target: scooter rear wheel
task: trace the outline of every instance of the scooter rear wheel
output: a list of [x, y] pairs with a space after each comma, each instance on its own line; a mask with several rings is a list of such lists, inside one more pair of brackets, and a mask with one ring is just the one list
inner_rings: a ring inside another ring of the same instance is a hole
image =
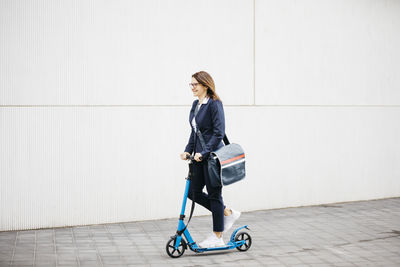
[[235, 241], [240, 241], [244, 240], [245, 242], [241, 246], [235, 247], [240, 251], [246, 251], [251, 247], [252, 241], [250, 234], [249, 234], [246, 232], [238, 232], [235, 237]]
[[169, 256], [173, 258], [177, 258], [183, 255], [186, 249], [186, 244], [183, 238], [182, 238], [180, 243], [177, 250], [176, 248], [175, 250], [176, 238], [177, 237], [171, 237], [167, 243], [166, 246], [166, 251]]

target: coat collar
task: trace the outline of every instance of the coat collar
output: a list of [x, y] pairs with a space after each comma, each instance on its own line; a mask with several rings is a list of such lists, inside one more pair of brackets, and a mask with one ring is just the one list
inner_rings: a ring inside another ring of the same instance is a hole
[[[203, 101], [201, 105], [204, 105], [208, 103], [209, 102], [209, 98], [207, 95], [203, 100]], [[199, 101], [199, 100], [198, 99], [198, 101]]]

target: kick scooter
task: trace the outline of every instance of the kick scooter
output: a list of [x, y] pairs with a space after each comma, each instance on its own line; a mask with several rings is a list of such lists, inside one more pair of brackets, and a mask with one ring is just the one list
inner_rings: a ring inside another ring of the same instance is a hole
[[193, 176], [193, 168], [194, 156], [186, 156], [189, 161], [189, 173], [186, 179], [186, 185], [183, 200], [181, 212], [180, 214], [177, 232], [175, 235], [170, 238], [166, 245], [166, 251], [169, 256], [173, 258], [177, 258], [183, 255], [187, 248], [197, 253], [208, 251], [227, 250], [236, 248], [240, 251], [247, 251], [251, 247], [252, 241], [250, 234], [245, 231], [241, 231], [239, 230], [246, 229], [250, 230], [247, 225], [242, 226], [236, 229], [233, 232], [228, 243], [224, 246], [220, 247], [205, 248], [199, 247], [196, 243], [192, 238], [187, 227], [189, 223], [193, 213], [194, 207], [194, 203], [192, 200], [192, 204], [191, 213], [189, 219], [186, 225], [184, 224], [185, 212], [186, 205], [189, 189], [190, 183]]

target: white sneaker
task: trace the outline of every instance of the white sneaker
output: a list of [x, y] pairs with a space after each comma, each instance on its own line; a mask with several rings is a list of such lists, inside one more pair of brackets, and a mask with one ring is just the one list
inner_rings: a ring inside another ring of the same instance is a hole
[[231, 209], [232, 212], [231, 215], [227, 216], [224, 216], [224, 233], [228, 231], [233, 225], [236, 220], [240, 217], [241, 213], [241, 212]]
[[214, 234], [216, 233], [211, 233], [205, 240], [199, 243], [199, 247], [203, 248], [207, 248], [218, 247], [225, 246], [225, 244], [221, 235], [221, 238], [219, 238]]

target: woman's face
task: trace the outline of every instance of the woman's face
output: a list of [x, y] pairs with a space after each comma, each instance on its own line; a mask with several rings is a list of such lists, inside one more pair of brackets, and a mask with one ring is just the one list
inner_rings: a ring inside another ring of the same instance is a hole
[[207, 87], [206, 87], [199, 83], [198, 82], [193, 76], [191, 82], [194, 86], [191, 87], [192, 91], [194, 96], [198, 97], [201, 96], [205, 96], [207, 92]]

